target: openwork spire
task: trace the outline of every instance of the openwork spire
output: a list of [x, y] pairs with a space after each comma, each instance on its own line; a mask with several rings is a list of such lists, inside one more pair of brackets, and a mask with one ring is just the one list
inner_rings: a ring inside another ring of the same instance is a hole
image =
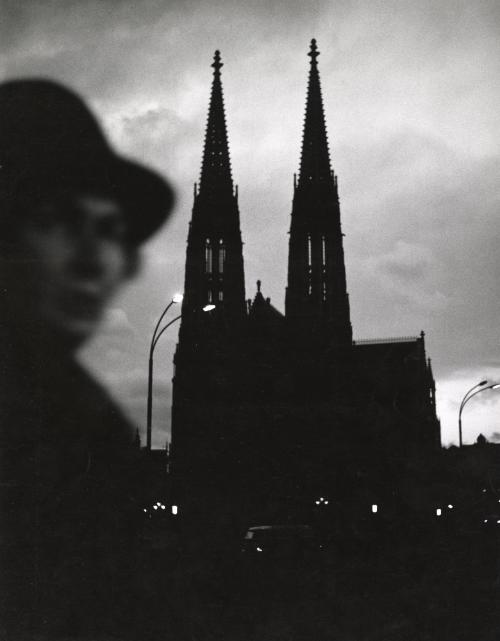
[[221, 80], [221, 69], [223, 65], [221, 61], [220, 52], [216, 50], [214, 56], [214, 61], [212, 65], [214, 72], [207, 125], [199, 191], [200, 195], [215, 195], [220, 196], [233, 194], [233, 187], [229, 154], [228, 142], [223, 100], [223, 94]]
[[305, 120], [303, 133], [302, 150], [299, 178], [299, 185], [307, 181], [324, 181], [332, 179], [324, 113], [317, 59], [320, 53], [317, 48], [316, 40], [312, 38], [309, 54], [311, 61], [306, 108]]

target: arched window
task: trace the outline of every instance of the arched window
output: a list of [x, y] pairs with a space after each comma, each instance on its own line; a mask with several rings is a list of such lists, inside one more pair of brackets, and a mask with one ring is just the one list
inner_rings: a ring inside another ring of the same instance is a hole
[[307, 285], [308, 295], [312, 295], [312, 238], [310, 232], [307, 236]]
[[312, 267], [312, 243], [311, 234], [307, 234], [307, 263], [308, 267]]
[[212, 251], [211, 242], [209, 238], [207, 238], [205, 242], [205, 273], [210, 274], [212, 273]]
[[219, 242], [218, 263], [218, 268], [219, 274], [223, 275], [226, 255], [226, 251], [223, 239], [220, 239]]

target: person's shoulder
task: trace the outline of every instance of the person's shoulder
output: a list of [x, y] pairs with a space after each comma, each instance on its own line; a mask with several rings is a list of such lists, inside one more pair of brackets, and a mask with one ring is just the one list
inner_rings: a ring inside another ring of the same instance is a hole
[[73, 405], [72, 410], [79, 415], [81, 419], [85, 421], [94, 438], [101, 440], [113, 440], [116, 446], [120, 443], [127, 445], [132, 443], [135, 436], [134, 429], [122, 410], [103, 385], [99, 382], [77, 361], [72, 361], [68, 366], [66, 374], [66, 386], [70, 388], [70, 393], [67, 401]]

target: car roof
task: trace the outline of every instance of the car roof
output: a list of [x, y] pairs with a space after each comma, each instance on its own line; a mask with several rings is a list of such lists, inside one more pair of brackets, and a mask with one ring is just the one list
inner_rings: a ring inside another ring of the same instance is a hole
[[294, 525], [287, 524], [283, 525], [268, 525], [252, 526], [248, 528], [248, 531], [256, 532], [257, 531], [282, 530], [297, 530], [306, 531], [311, 530], [311, 526], [307, 525]]

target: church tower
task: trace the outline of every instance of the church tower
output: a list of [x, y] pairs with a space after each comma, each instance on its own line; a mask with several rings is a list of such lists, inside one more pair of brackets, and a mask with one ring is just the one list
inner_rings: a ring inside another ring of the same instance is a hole
[[182, 311], [181, 333], [195, 331], [208, 318], [202, 309], [207, 305], [216, 305], [215, 315], [227, 324], [240, 323], [246, 315], [242, 247], [237, 192], [233, 187], [221, 79], [222, 64], [219, 51], [215, 51], [213, 64], [214, 72], [206, 132], [201, 175], [199, 186], [194, 188], [194, 203], [188, 237], [184, 297]]
[[245, 297], [243, 259], [237, 191], [233, 188], [221, 79], [222, 64], [219, 51], [216, 50], [212, 66], [214, 70], [204, 147], [200, 183], [194, 190], [194, 202], [188, 234], [184, 294], [178, 343], [174, 359], [172, 414], [172, 469], [179, 492], [178, 498], [188, 511], [199, 513], [212, 502], [204, 500], [208, 494], [215, 496], [220, 493], [221, 477], [227, 469], [227, 461], [233, 449], [234, 420], [232, 403], [241, 396], [241, 343], [247, 318]]
[[331, 168], [317, 59], [319, 54], [314, 38], [309, 50], [310, 68], [299, 177], [294, 179], [294, 191], [289, 246], [288, 283], [285, 305], [287, 318], [296, 329], [324, 333], [329, 343], [338, 348], [349, 348], [352, 343], [352, 336], [346, 280], [337, 182], [337, 178]]

